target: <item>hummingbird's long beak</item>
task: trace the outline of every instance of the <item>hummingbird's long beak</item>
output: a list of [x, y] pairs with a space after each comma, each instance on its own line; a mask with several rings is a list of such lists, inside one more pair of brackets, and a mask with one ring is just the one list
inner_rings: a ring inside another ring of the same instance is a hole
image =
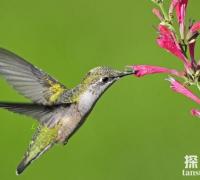
[[125, 76], [132, 75], [136, 72], [131, 68], [129, 68], [119, 74], [118, 77], [121, 78]]

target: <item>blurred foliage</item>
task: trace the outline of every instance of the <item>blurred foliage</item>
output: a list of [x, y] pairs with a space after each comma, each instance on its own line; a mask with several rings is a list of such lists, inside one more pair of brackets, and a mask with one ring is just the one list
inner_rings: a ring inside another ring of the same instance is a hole
[[[84, 125], [74, 136], [66, 147], [57, 146], [31, 165], [19, 179], [24, 180], [46, 179], [99, 180], [108, 180], [112, 179], [119, 180], [126, 179], [151, 180], [160, 179], [165, 180], [174, 179], [178, 180], [183, 179], [181, 174], [184, 167], [184, 154], [200, 154], [199, 134], [200, 120], [190, 116], [189, 111], [191, 107], [199, 107], [184, 97], [176, 94], [170, 90], [168, 82], [164, 81], [166, 75], [154, 75], [140, 79], [132, 77], [127, 77], [123, 79], [106, 92], [100, 100]], [[0, 0], [0, 46], [13, 51], [50, 74], [71, 88], [79, 83], [86, 72], [91, 68], [101, 65], [106, 65], [114, 68], [123, 69], [125, 65], [136, 64], [150, 64], [182, 69], [182, 63], [168, 53], [157, 47], [155, 41], [156, 33], [154, 27], [158, 22], [151, 12], [153, 5], [150, 1], [116, 0], [78, 0], [74, 1], [64, 0], [51, 1]], [[1, 110], [1, 124], [0, 139], [1, 143], [0, 154], [0, 173], [3, 180], [13, 180], [17, 178], [14, 171], [22, 156], [34, 131], [35, 122], [29, 118], [17, 115]], [[0, 100], [5, 101], [28, 101], [13, 90], [1, 79], [0, 84]], [[189, 17], [200, 19], [199, 9], [200, 1], [191, 1], [189, 5]]]

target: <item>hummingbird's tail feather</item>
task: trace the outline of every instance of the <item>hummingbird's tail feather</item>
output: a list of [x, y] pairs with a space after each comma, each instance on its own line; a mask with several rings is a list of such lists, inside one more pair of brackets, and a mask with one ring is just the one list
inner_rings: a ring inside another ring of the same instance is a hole
[[50, 148], [52, 147], [52, 144], [51, 144], [44, 149], [44, 150], [39, 153], [35, 155], [36, 156], [31, 159], [30, 160], [28, 156], [25, 156], [24, 158], [20, 163], [17, 168], [16, 173], [18, 175], [20, 175], [22, 172], [23, 174], [23, 172], [32, 162], [38, 158]]
[[58, 127], [50, 128], [43, 126], [39, 126], [35, 134], [34, 135], [32, 140], [27, 151], [24, 156], [23, 160], [21, 162], [18, 166], [16, 171], [17, 175], [21, 174], [32, 162], [38, 158], [54, 145], [57, 141], [56, 141], [58, 133]]

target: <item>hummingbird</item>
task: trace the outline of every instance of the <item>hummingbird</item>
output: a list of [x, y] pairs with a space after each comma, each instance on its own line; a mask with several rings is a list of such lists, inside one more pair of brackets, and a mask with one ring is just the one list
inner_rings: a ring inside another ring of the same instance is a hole
[[128, 75], [134, 74], [134, 70], [130, 69], [122, 71], [115, 70], [109, 67], [97, 67], [90, 70], [78, 85], [73, 88], [68, 88], [64, 85], [43, 71], [17, 55], [7, 50], [0, 48], [0, 73], [9, 84], [20, 94], [31, 100], [31, 103], [0, 102], [0, 108], [8, 110], [15, 113], [28, 116], [34, 119], [38, 122], [38, 126], [34, 134], [27, 150], [17, 168], [16, 173], [18, 175], [22, 173], [34, 160], [38, 158], [56, 144], [66, 145], [71, 136], [81, 127], [99, 99], [106, 90], [118, 80]]

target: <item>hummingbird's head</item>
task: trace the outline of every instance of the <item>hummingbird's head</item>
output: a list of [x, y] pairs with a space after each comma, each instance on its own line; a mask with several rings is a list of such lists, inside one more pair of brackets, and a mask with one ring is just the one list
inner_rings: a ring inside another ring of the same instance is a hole
[[134, 74], [134, 72], [132, 69], [128, 70], [122, 71], [115, 70], [108, 67], [98, 67], [89, 71], [85, 77], [82, 82], [78, 87], [78, 96], [76, 94], [76, 97], [78, 97], [79, 106], [78, 105], [79, 110], [82, 114], [86, 114], [91, 111], [92, 107], [94, 107], [95, 104], [99, 98], [103, 93], [108, 88], [115, 82], [121, 78], [128, 75]]
[[90, 70], [86, 75], [83, 81], [83, 83], [87, 85], [87, 87], [91, 88], [95, 92], [99, 94], [100, 94], [103, 92], [115, 82], [121, 78], [128, 75], [134, 74], [134, 72], [132, 69], [128, 69], [124, 71], [115, 70], [111, 68], [107, 67], [97, 67], [95, 68]]

